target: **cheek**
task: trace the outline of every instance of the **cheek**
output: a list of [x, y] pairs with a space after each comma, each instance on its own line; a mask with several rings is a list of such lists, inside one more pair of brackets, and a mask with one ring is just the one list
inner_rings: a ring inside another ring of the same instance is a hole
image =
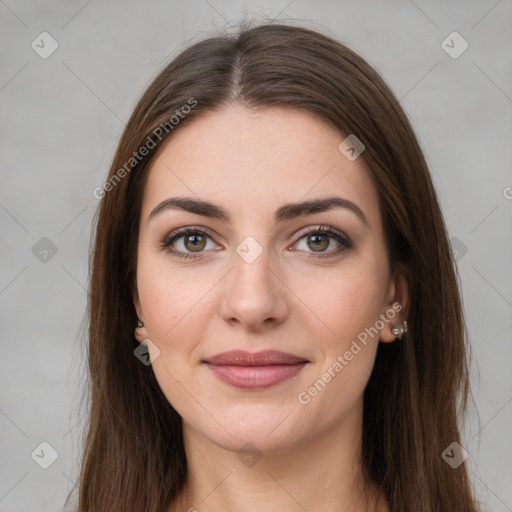
[[323, 283], [327, 292], [320, 294], [317, 287], [311, 289], [308, 298], [313, 309], [320, 312], [321, 321], [328, 326], [327, 336], [315, 337], [311, 323], [308, 329], [312, 338], [322, 354], [315, 370], [299, 391], [296, 398], [304, 409], [304, 414], [321, 415], [326, 428], [338, 424], [338, 420], [362, 402], [364, 390], [372, 371], [379, 340], [379, 333], [372, 329], [378, 319], [382, 305], [381, 298], [381, 285], [371, 272], [359, 274], [351, 272], [330, 278]]
[[[201, 320], [209, 303], [208, 296], [217, 279], [212, 273], [199, 272], [191, 269], [180, 271], [173, 267], [160, 256], [151, 258], [142, 256], [139, 261], [137, 274], [139, 295], [148, 328], [148, 336], [164, 350], [174, 346], [179, 349], [184, 349], [194, 338], [191, 334], [195, 328], [200, 326]], [[189, 335], [185, 336], [186, 331]]]
[[156, 257], [151, 261], [140, 258], [138, 271], [139, 295], [143, 309], [148, 338], [159, 348], [159, 355], [152, 363], [152, 368], [159, 386], [169, 402], [182, 415], [187, 415], [187, 411], [193, 410], [190, 400], [191, 395], [199, 401], [200, 390], [191, 384], [191, 374], [194, 370], [192, 365], [197, 364], [194, 351], [204, 337], [205, 327], [203, 319], [208, 318], [204, 311], [208, 306], [208, 292], [214, 284], [213, 277], [204, 276], [191, 276], [190, 272], [180, 272]]
[[337, 272], [326, 273], [324, 278], [318, 274], [308, 282], [306, 288], [308, 305], [318, 313], [323, 323], [329, 327], [329, 335], [317, 340], [323, 356], [320, 364], [298, 398], [300, 403], [313, 414], [323, 414], [326, 424], [334, 424], [349, 410], [362, 400], [363, 393], [372, 371], [379, 340], [379, 329], [375, 327], [382, 309], [386, 280], [385, 268], [378, 259], [361, 258], [352, 260], [339, 268]]
[[306, 306], [315, 314], [316, 322], [320, 320], [329, 335], [325, 337], [324, 349], [328, 351], [341, 349], [366, 328], [375, 324], [381, 310], [385, 284], [377, 267], [370, 261], [354, 261], [341, 265], [335, 272], [331, 269], [320, 272], [306, 274], [300, 279], [301, 298]]

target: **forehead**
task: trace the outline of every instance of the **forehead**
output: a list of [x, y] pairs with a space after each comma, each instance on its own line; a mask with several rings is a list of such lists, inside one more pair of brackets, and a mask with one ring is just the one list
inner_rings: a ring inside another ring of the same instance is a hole
[[172, 196], [194, 196], [222, 205], [236, 217], [253, 216], [261, 217], [263, 213], [272, 214], [281, 204], [308, 200], [337, 195], [356, 203], [367, 217], [371, 229], [381, 229], [377, 190], [362, 158], [350, 161], [337, 148], [345, 137], [327, 123], [307, 112], [285, 108], [271, 108], [257, 112], [236, 104], [226, 108], [205, 113], [173, 133], [150, 166], [144, 194], [142, 217], [146, 217], [158, 203]]

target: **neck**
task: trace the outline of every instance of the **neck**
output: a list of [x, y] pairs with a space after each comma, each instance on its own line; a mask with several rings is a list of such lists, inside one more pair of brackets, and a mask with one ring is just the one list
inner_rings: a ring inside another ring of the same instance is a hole
[[362, 408], [340, 425], [334, 425], [330, 430], [315, 434], [314, 439], [303, 440], [298, 444], [260, 453], [256, 453], [243, 458], [235, 452], [222, 448], [200, 434], [184, 421], [183, 429], [188, 471], [187, 482], [183, 491], [169, 508], [167, 512], [184, 511], [230, 511], [260, 512], [263, 504], [265, 510], [323, 512], [346, 510], [353, 512], [389, 512], [385, 497], [363, 479], [361, 455]]

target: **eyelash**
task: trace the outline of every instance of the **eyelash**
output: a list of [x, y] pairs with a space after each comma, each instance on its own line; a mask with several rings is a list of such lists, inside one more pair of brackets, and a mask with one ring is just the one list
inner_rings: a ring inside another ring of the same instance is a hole
[[[353, 247], [353, 243], [347, 236], [331, 227], [322, 225], [312, 229], [306, 228], [297, 233], [297, 240], [293, 243], [295, 244], [308, 235], [326, 235], [336, 240], [340, 245], [338, 248], [324, 253], [317, 253], [313, 252], [306, 258], [315, 259], [324, 259], [336, 256]], [[173, 256], [183, 259], [195, 259], [200, 258], [203, 251], [199, 251], [196, 255], [175, 250], [171, 246], [177, 240], [191, 234], [197, 234], [211, 238], [208, 233], [201, 229], [193, 227], [187, 227], [176, 230], [164, 238], [160, 245], [164, 251]]]

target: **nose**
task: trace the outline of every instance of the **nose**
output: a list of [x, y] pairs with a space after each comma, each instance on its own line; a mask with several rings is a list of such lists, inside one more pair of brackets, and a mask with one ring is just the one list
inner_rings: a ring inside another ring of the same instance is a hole
[[247, 261], [237, 253], [233, 253], [233, 267], [226, 277], [224, 284], [223, 300], [221, 302], [221, 314], [223, 319], [230, 324], [255, 333], [261, 333], [284, 322], [289, 312], [287, 287], [275, 261], [270, 261], [269, 252], [267, 248], [252, 262]]

